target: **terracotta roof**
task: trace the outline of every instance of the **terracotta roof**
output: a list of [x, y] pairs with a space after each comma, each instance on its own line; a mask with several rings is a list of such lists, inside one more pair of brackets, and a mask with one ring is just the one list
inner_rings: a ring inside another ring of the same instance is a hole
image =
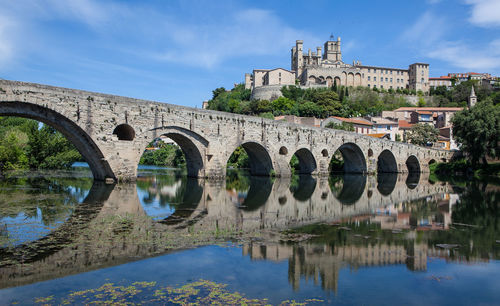
[[394, 112], [403, 111], [460, 111], [464, 108], [460, 107], [401, 107], [393, 111], [396, 111]]
[[362, 118], [346, 118], [333, 116], [333, 117], [330, 118], [334, 118], [341, 121], [354, 124], [367, 125], [371, 126], [374, 125], [370, 122]]
[[408, 121], [404, 120], [399, 120], [398, 122], [399, 128], [405, 129], [406, 128], [410, 128], [414, 125], [412, 123], [411, 125]]
[[446, 76], [443, 76], [439, 77], [429, 77], [429, 80], [451, 80], [451, 77]]

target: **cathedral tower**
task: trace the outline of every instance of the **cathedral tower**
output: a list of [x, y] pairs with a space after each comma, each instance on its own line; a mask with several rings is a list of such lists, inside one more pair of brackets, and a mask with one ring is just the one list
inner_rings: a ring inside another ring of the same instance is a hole
[[333, 36], [332, 34], [329, 41], [325, 42], [324, 47], [325, 51], [323, 55], [323, 60], [328, 60], [334, 62], [338, 61], [342, 61], [341, 46], [341, 40], [339, 36], [336, 41], [333, 40]]
[[475, 93], [474, 86], [472, 86], [471, 89], [471, 93], [468, 100], [468, 107], [470, 108], [474, 107], [474, 106], [477, 102], [477, 97]]

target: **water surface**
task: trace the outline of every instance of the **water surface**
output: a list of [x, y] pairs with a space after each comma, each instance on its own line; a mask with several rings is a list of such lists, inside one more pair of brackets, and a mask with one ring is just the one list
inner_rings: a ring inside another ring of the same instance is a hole
[[424, 175], [396, 175], [370, 176], [348, 175], [320, 178], [300, 175], [287, 180], [253, 177], [242, 171], [230, 172], [226, 181], [192, 180], [177, 170], [152, 168], [140, 169], [137, 183], [112, 186], [92, 182], [88, 170], [78, 168], [68, 172], [35, 173], [30, 175], [12, 175], [0, 182], [0, 289], [0, 304], [89, 303], [94, 301], [167, 303], [174, 301], [215, 303], [254, 303], [291, 304], [293, 300], [310, 304], [477, 304], [495, 304], [500, 300], [499, 265], [500, 247], [498, 202], [500, 187], [486, 182], [470, 182], [459, 184], [432, 182]]

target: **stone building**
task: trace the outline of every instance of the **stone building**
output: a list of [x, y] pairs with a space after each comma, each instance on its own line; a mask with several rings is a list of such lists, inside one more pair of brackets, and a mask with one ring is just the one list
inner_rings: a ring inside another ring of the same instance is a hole
[[302, 40], [297, 40], [295, 45], [291, 50], [291, 70], [280, 68], [269, 70], [257, 69], [251, 74], [245, 74], [245, 88], [252, 90], [252, 99], [268, 99], [281, 96], [280, 87], [287, 85], [298, 85], [305, 88], [331, 86], [335, 83], [344, 86], [366, 86], [371, 88], [420, 90], [424, 92], [429, 92], [429, 65], [424, 63], [413, 63], [406, 69], [371, 66], [362, 65], [360, 61], [354, 61], [352, 65], [343, 62], [342, 57], [340, 36], [335, 40], [332, 35], [329, 40], [324, 43], [324, 53], [322, 47], [316, 47], [316, 52], [312, 52], [310, 48], [305, 54]]
[[438, 77], [433, 77], [429, 78], [429, 84], [430, 88], [435, 88], [441, 86], [446, 86], [448, 89], [452, 87], [452, 78], [448, 76], [442, 76]]

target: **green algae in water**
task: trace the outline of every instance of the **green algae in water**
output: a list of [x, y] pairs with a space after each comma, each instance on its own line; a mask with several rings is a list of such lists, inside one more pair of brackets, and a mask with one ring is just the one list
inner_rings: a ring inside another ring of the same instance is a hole
[[[127, 286], [119, 285], [112, 283], [106, 283], [98, 288], [72, 292], [63, 297], [57, 298], [53, 296], [35, 298], [34, 303], [42, 305], [72, 305], [76, 304], [117, 305], [136, 305], [159, 304], [200, 305], [270, 305], [267, 299], [251, 299], [238, 292], [231, 292], [226, 289], [227, 285], [207, 280], [202, 279], [184, 285], [179, 287], [159, 287], [156, 282], [135, 282]], [[310, 305], [324, 302], [323, 300], [317, 299], [307, 299], [302, 301], [289, 300], [283, 301], [278, 305]]]

